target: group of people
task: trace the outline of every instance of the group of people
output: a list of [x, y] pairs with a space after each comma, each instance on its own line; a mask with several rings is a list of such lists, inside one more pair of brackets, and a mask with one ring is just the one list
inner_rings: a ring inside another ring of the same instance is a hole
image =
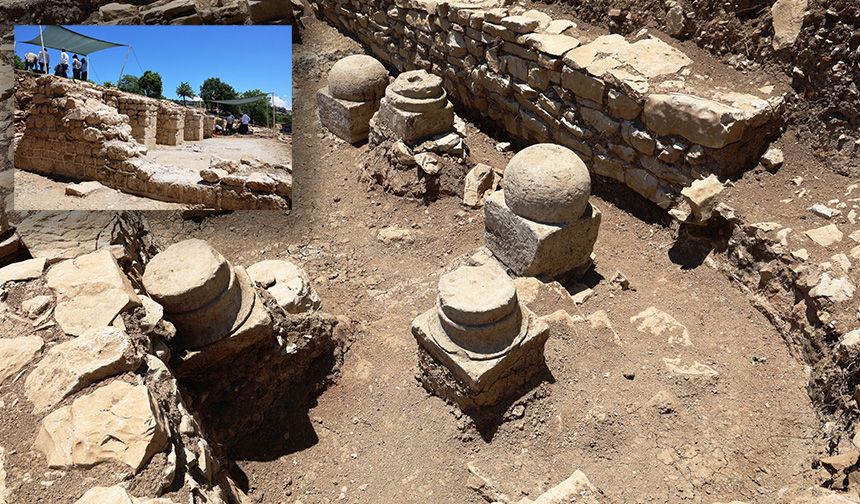
[[[76, 53], [71, 60], [64, 47], [61, 51], [59, 63], [54, 69], [54, 74], [61, 77], [68, 78], [70, 66], [72, 71], [72, 78], [76, 80], [88, 80], [88, 64], [86, 56], [79, 58]], [[50, 55], [45, 47], [38, 54], [31, 52], [26, 53], [24, 58], [25, 70], [30, 71], [35, 71], [39, 73], [46, 73], [50, 66]]]
[[225, 134], [232, 134], [237, 131], [240, 134], [249, 134], [249, 127], [251, 120], [249, 115], [240, 111], [239, 126], [236, 130], [234, 126], [236, 119], [231, 112], [226, 118], [226, 129]]

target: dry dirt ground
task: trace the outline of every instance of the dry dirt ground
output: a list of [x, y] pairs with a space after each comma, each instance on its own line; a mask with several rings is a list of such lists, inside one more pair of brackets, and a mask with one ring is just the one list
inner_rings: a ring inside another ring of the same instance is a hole
[[[724, 275], [709, 265], [716, 257], [690, 268], [673, 248], [675, 234], [614, 187], [599, 187], [593, 201], [605, 214], [596, 247], [597, 270], [585, 280], [595, 294], [579, 307], [569, 296], [582, 287], [520, 281], [522, 299], [541, 316], [563, 309], [573, 317], [554, 315], [546, 355], [550, 375], [545, 383], [513, 405], [498, 430], [480, 435], [446, 403], [427, 394], [416, 382], [416, 344], [408, 329], [413, 318], [434, 303], [437, 278], [451, 263], [478, 251], [483, 244], [483, 211], [464, 209], [457, 198], [447, 197], [427, 205], [371, 190], [358, 180], [357, 164], [368, 148], [348, 146], [324, 131], [316, 117], [314, 99], [327, 71], [338, 58], [362, 49], [323, 23], [308, 19], [303, 44], [295, 49], [296, 191], [292, 215], [242, 211], [196, 223], [171, 214], [150, 215], [155, 233], [166, 243], [189, 237], [205, 238], [238, 265], [269, 258], [290, 258], [306, 268], [322, 298], [324, 310], [356, 319], [360, 326], [337, 379], [309, 412], [309, 428], [284, 436], [285, 426], [273, 425], [235, 456], [256, 502], [445, 503], [485, 502], [469, 486], [469, 462], [510, 497], [535, 496], [580, 469], [616, 503], [748, 501], [754, 503], [774, 503], [784, 487], [818, 482], [811, 462], [821, 449], [820, 426], [805, 389], [807, 372], [768, 322]], [[495, 151], [496, 140], [469, 124], [472, 160], [502, 167], [510, 156]], [[655, 309], [668, 314], [663, 332], [651, 330], [637, 316]], [[410, 239], [384, 244], [376, 236], [386, 225], [410, 231]], [[608, 282], [618, 270], [628, 277], [634, 290], [618, 290]], [[706, 374], [679, 374], [669, 364]]]
[[[185, 204], [162, 201], [128, 194], [105, 186], [83, 197], [65, 195], [66, 186], [76, 181], [63, 180], [15, 169], [15, 185], [13, 201], [15, 210], [172, 210], [188, 208]], [[208, 167], [212, 156], [238, 160], [249, 155], [270, 163], [291, 165], [291, 143], [281, 141], [270, 131], [262, 131], [249, 136], [231, 136], [215, 137], [199, 141], [189, 141], [177, 146], [158, 145], [147, 153], [148, 160], [164, 165], [165, 169], [197, 172]]]

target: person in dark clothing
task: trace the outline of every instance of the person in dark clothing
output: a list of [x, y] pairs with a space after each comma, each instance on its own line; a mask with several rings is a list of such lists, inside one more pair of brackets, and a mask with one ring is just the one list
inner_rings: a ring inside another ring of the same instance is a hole
[[76, 80], [80, 80], [81, 76], [81, 63], [76, 54], [75, 54], [72, 61], [73, 79]]
[[84, 81], [88, 81], [88, 62], [86, 57], [82, 57], [81, 62], [81, 79]]

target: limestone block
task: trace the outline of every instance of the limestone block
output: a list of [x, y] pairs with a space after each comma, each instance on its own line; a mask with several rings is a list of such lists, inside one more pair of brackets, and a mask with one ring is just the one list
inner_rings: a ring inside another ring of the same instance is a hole
[[647, 127], [658, 135], [678, 135], [703, 146], [718, 149], [741, 139], [747, 124], [742, 110], [711, 100], [691, 95], [675, 93], [669, 94], [653, 94], [648, 96], [644, 109], [643, 117]]
[[317, 107], [321, 123], [338, 137], [350, 143], [358, 143], [367, 139], [370, 119], [379, 107], [379, 101], [366, 101], [360, 102], [343, 100], [332, 97], [326, 86], [317, 93]]
[[714, 208], [719, 201], [718, 196], [724, 190], [724, 186], [719, 181], [715, 175], [710, 175], [707, 178], [695, 181], [688, 187], [681, 190], [682, 195], [688, 203], [695, 218], [700, 221], [705, 221], [710, 218]]
[[135, 370], [139, 367], [143, 357], [141, 351], [133, 344], [129, 335], [122, 330], [114, 327], [105, 327], [88, 331], [76, 338], [50, 348], [25, 381], [25, 395], [34, 405], [34, 413], [42, 412], [53, 406], [68, 395], [90, 384], [121, 373]]
[[410, 112], [401, 110], [390, 104], [387, 100], [383, 99], [379, 110], [375, 116], [378, 122], [386, 125], [398, 139], [402, 140], [408, 144], [414, 144], [425, 138], [448, 131], [452, 128], [454, 117], [453, 105], [449, 102], [442, 108], [436, 110], [424, 112]]
[[89, 467], [104, 462], [115, 462], [124, 464], [137, 471], [144, 467], [154, 454], [164, 449], [168, 442], [168, 431], [160, 410], [146, 386], [142, 384], [133, 385], [120, 380], [116, 380], [74, 400], [71, 405], [60, 408], [48, 415], [42, 420], [34, 445], [36, 449], [45, 454], [49, 468]]
[[287, 313], [300, 313], [320, 309], [320, 298], [311, 286], [310, 279], [305, 271], [293, 263], [285, 260], [267, 260], [256, 263], [248, 268], [247, 273], [254, 282], [267, 290]]
[[773, 48], [778, 50], [792, 46], [796, 40], [802, 28], [804, 16], [808, 4], [808, 0], [777, 0], [771, 8], [773, 21], [774, 35], [772, 43]]
[[23, 369], [44, 346], [42, 338], [35, 336], [22, 336], [24, 337], [6, 338], [0, 338], [0, 385], [10, 378], [14, 376]]
[[485, 221], [487, 246], [499, 260], [519, 276], [546, 276], [555, 277], [590, 265], [593, 246], [596, 241], [601, 218], [601, 211], [589, 204], [581, 218], [564, 225], [543, 224], [526, 219], [514, 213], [506, 204], [503, 190], [491, 194], [485, 201]]
[[373, 57], [365, 55], [352, 55], [341, 59], [333, 65], [328, 75], [328, 89], [331, 96], [337, 99], [358, 102], [376, 101], [382, 97], [389, 82], [389, 74], [383, 65]]
[[45, 258], [35, 258], [14, 263], [0, 268], [0, 287], [7, 282], [13, 282], [29, 280], [37, 278], [41, 275], [44, 270], [46, 262]]
[[133, 289], [129, 280], [121, 270], [114, 257], [108, 249], [101, 250], [58, 263], [49, 270], [46, 277], [48, 286], [56, 293], [57, 301], [54, 317], [60, 326], [67, 334], [79, 336], [91, 329], [109, 326], [121, 312], [129, 308], [140, 305], [140, 301]]
[[468, 172], [465, 179], [464, 186], [463, 203], [473, 208], [478, 208], [483, 206], [485, 197], [491, 192], [496, 190], [500, 181], [500, 176], [489, 166], [485, 164], [479, 163]]

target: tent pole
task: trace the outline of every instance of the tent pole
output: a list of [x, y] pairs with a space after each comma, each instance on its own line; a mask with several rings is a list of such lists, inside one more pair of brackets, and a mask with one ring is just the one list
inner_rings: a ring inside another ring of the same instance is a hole
[[117, 83], [117, 87], [118, 87], [124, 71], [124, 67], [126, 66], [131, 49], [132, 46], [129, 44], [125, 59], [120, 72]]
[[[39, 25], [40, 39], [42, 51], [42, 53], [40, 53], [40, 58], [43, 52], [46, 54], [44, 43], [44, 40], [42, 28], [42, 25]], [[44, 67], [45, 65], [44, 71], [45, 75], [48, 75], [49, 70], [48, 69], [48, 65], [46, 60]]]
[[273, 91], [272, 96], [272, 124], [275, 134], [277, 134], [276, 118], [275, 103], [275, 94]]

